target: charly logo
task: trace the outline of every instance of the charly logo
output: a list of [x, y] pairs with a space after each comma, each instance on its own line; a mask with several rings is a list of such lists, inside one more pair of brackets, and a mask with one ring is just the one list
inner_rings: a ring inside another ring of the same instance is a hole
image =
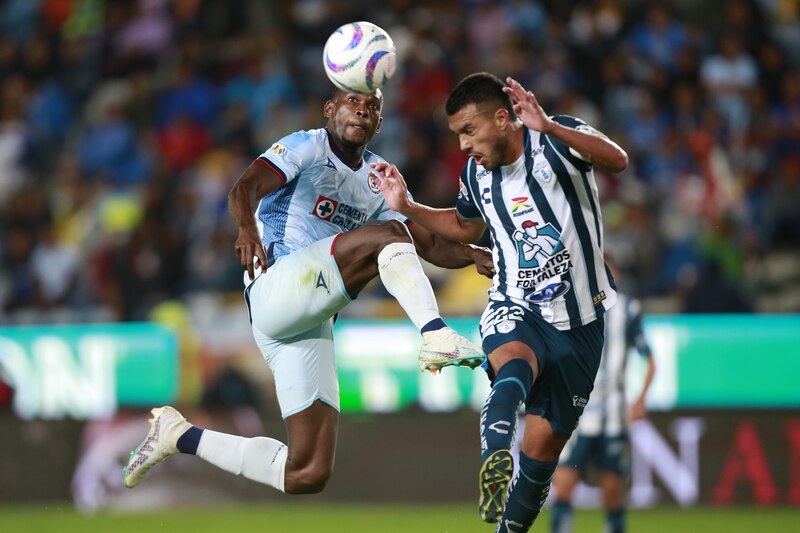
[[464, 182], [459, 180], [459, 198], [469, 201], [469, 195], [468, 190], [464, 183]]
[[572, 400], [573, 402], [573, 406], [582, 408], [586, 406], [588, 402], [589, 401], [585, 398], [575, 395]]
[[488, 426], [488, 429], [492, 430], [499, 434], [509, 434], [511, 426], [511, 422], [504, 420], [500, 420]]

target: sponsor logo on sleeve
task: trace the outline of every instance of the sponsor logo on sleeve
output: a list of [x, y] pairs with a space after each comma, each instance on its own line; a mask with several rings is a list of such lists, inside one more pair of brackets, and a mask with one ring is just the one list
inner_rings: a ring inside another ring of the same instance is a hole
[[285, 154], [287, 150], [285, 146], [278, 143], [276, 143], [272, 145], [272, 147], [267, 152], [277, 156], [279, 156]]

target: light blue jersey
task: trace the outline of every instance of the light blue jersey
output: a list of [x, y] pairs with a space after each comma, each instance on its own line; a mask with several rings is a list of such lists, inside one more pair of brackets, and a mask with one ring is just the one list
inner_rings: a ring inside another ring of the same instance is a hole
[[329, 140], [325, 128], [292, 133], [274, 144], [259, 157], [258, 161], [269, 166], [283, 178], [284, 184], [260, 200], [254, 216], [268, 257], [267, 266], [271, 266], [276, 259], [330, 236], [361, 227], [370, 222], [383, 222], [395, 219], [405, 222], [406, 218], [389, 208], [380, 192], [379, 181], [370, 175], [371, 163], [385, 162], [382, 158], [368, 151], [364, 152], [363, 160], [357, 168], [351, 168], [341, 160]]

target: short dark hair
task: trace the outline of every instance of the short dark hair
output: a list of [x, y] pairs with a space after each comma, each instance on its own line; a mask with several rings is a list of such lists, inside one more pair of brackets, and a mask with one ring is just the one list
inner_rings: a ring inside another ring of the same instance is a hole
[[502, 89], [506, 86], [500, 78], [488, 72], [479, 72], [470, 75], [460, 81], [451, 92], [446, 102], [445, 109], [447, 116], [451, 116], [458, 112], [468, 105], [473, 104], [479, 105], [486, 102], [494, 102], [507, 110], [512, 120], [516, 120], [516, 115], [513, 110], [511, 99]]

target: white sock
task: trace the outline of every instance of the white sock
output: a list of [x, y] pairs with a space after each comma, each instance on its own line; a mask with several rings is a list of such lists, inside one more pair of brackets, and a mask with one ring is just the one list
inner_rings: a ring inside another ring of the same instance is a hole
[[418, 330], [434, 319], [441, 318], [430, 281], [424, 273], [415, 249], [414, 245], [409, 243], [391, 243], [384, 248], [378, 256], [378, 263], [381, 280], [389, 293], [398, 301]]
[[284, 475], [288, 452], [287, 446], [277, 440], [265, 437], [259, 437], [247, 438], [204, 429], [198, 446], [196, 455], [206, 461], [224, 470], [273, 487], [284, 493]]

